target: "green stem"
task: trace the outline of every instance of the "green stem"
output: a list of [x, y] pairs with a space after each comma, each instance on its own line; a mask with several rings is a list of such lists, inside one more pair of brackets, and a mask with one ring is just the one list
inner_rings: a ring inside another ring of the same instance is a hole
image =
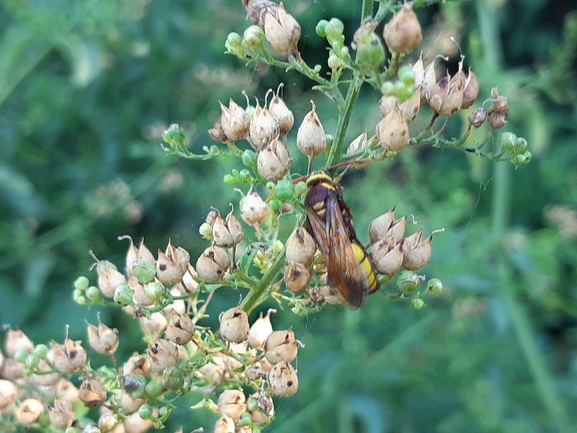
[[276, 258], [266, 274], [261, 279], [256, 287], [252, 290], [249, 293], [240, 305], [248, 314], [257, 306], [270, 296], [268, 291], [276, 278], [280, 273], [285, 263], [285, 251], [283, 250]]

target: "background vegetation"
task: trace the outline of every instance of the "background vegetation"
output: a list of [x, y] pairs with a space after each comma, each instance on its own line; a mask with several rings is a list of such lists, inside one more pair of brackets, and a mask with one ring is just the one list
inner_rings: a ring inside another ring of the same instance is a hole
[[[509, 129], [528, 140], [534, 159], [516, 171], [511, 164], [495, 164], [453, 151], [408, 147], [391, 163], [377, 164], [344, 178], [345, 197], [355, 216], [355, 225], [363, 242], [370, 219], [397, 204], [398, 214], [412, 213], [426, 233], [444, 227], [433, 243], [433, 257], [424, 272], [443, 280], [446, 292], [419, 311], [376, 294], [362, 311], [351, 312], [337, 305], [311, 317], [298, 317], [285, 310], [273, 317], [274, 326], [291, 326], [306, 347], [298, 353], [299, 391], [295, 396], [277, 403], [277, 417], [271, 432], [538, 432], [571, 431], [577, 420], [572, 409], [577, 400], [577, 154], [576, 83], [577, 17], [573, 2], [482, 0], [435, 5], [417, 10], [424, 30], [423, 51], [449, 53], [455, 66], [459, 55], [449, 37], [455, 37], [480, 80], [482, 100], [495, 85], [510, 101]], [[85, 319], [93, 320], [97, 312], [73, 304], [70, 285], [77, 275], [91, 275], [89, 250], [122, 266], [127, 241], [117, 242], [117, 235], [145, 236], [149, 249], [165, 248], [168, 239], [188, 249], [194, 262], [206, 245], [197, 230], [211, 206], [225, 210], [240, 197], [221, 181], [232, 165], [181, 161], [164, 155], [159, 145], [162, 133], [171, 122], [187, 127], [191, 149], [214, 144], [206, 132], [219, 117], [218, 101], [244, 101], [240, 91], [262, 98], [266, 90], [285, 82], [285, 99], [299, 123], [314, 99], [326, 131], [334, 130], [335, 108], [302, 77], [260, 65], [248, 67], [222, 52], [228, 32], [241, 32], [248, 24], [240, 1], [51, 0], [26, 2], [0, 1], [0, 322], [25, 331], [36, 343], [63, 339], [67, 323], [72, 339], [85, 338]], [[324, 41], [313, 32], [318, 19], [338, 17], [348, 26], [349, 42], [357, 25], [361, 6], [350, 0], [289, 0], [285, 5], [302, 24], [301, 51], [309, 65], [326, 61]], [[134, 323], [127, 317], [105, 309], [102, 321], [121, 330], [120, 357], [143, 345]], [[377, 123], [379, 94], [361, 93], [350, 133], [352, 138]], [[209, 413], [191, 415], [185, 405], [168, 430], [184, 425], [186, 432], [216, 419]], [[239, 293], [232, 292], [213, 306], [217, 312], [238, 303]], [[299, 156], [292, 164], [305, 164]]]

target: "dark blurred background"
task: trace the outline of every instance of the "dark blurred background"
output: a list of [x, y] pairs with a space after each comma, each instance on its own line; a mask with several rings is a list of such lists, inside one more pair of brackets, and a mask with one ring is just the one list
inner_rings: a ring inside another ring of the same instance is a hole
[[[577, 403], [577, 84], [576, 80], [577, 16], [575, 1], [477, 1], [428, 6], [417, 11], [425, 35], [420, 47], [428, 60], [440, 53], [451, 57], [444, 65], [455, 70], [460, 50], [449, 38], [455, 38], [481, 83], [480, 104], [495, 86], [509, 98], [509, 123], [504, 129], [526, 138], [534, 160], [516, 170], [510, 163], [497, 164], [452, 150], [408, 147], [392, 161], [377, 164], [344, 178], [345, 197], [355, 216], [355, 226], [363, 242], [370, 219], [397, 205], [397, 215], [412, 214], [425, 235], [444, 227], [433, 242], [433, 257], [423, 273], [443, 280], [445, 292], [419, 311], [376, 294], [364, 309], [353, 313], [338, 305], [306, 318], [283, 311], [273, 317], [275, 328], [291, 326], [304, 345], [297, 360], [301, 388], [294, 397], [276, 402], [277, 417], [270, 432], [368, 432], [572, 432], [577, 420], [571, 408]], [[224, 41], [231, 30], [240, 33], [248, 26], [241, 1], [76, 0], [0, 1], [0, 323], [23, 329], [36, 343], [63, 339], [67, 323], [72, 338], [85, 338], [85, 318], [94, 323], [97, 310], [78, 306], [71, 300], [72, 283], [79, 274], [95, 279], [90, 251], [123, 267], [127, 241], [117, 241], [119, 234], [145, 239], [150, 250], [164, 249], [168, 240], [189, 250], [193, 263], [206, 245], [197, 232], [211, 206], [227, 211], [229, 202], [237, 204], [240, 196], [221, 180], [238, 162], [193, 162], [166, 156], [160, 146], [162, 132], [173, 122], [185, 126], [191, 151], [215, 144], [205, 131], [220, 117], [218, 101], [244, 103], [243, 90], [262, 101], [266, 90], [285, 82], [284, 97], [299, 124], [314, 98], [327, 133], [335, 130], [336, 111], [327, 98], [311, 89], [312, 83], [295, 73], [245, 63], [224, 53]], [[359, 22], [360, 3], [352, 0], [286, 0], [285, 7], [302, 23], [301, 50], [307, 63], [326, 65], [326, 43], [313, 31], [319, 19], [337, 17], [345, 23], [348, 43]], [[351, 139], [366, 129], [370, 134], [380, 117], [377, 92], [366, 88], [359, 99], [349, 133]], [[121, 313], [102, 309], [102, 321], [121, 330], [120, 358], [144, 346], [134, 321]], [[203, 425], [210, 431], [215, 417], [207, 412], [191, 413], [186, 402], [168, 427], [171, 432], [182, 424], [186, 432]], [[231, 293], [212, 303], [217, 312], [238, 302], [239, 293]], [[464, 129], [463, 119], [452, 119], [446, 136], [458, 136]], [[304, 170], [305, 161], [293, 146], [294, 165]], [[428, 123], [426, 112], [415, 123], [415, 129]]]

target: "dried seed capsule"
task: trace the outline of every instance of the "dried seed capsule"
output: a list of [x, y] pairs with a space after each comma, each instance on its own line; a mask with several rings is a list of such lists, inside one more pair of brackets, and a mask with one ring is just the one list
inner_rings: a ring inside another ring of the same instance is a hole
[[235, 433], [235, 425], [233, 420], [229, 417], [225, 415], [222, 415], [216, 422], [214, 428], [214, 433]]
[[83, 368], [86, 361], [86, 352], [81, 345], [81, 341], [74, 341], [68, 338], [66, 338], [63, 345], [53, 342], [52, 352], [49, 352], [47, 358], [61, 373], [68, 374], [73, 373]]
[[281, 397], [287, 397], [293, 395], [298, 390], [298, 377], [293, 367], [289, 364], [283, 361], [281, 361], [273, 366], [271, 370], [268, 374], [268, 381], [272, 394]]
[[386, 151], [400, 151], [406, 146], [409, 136], [408, 126], [406, 121], [398, 107], [397, 107], [385, 116], [378, 124], [376, 130], [376, 134], [381, 145]]
[[244, 109], [234, 102], [231, 97], [229, 101], [229, 106], [228, 108], [219, 102], [221, 110], [221, 122], [220, 124], [223, 132], [230, 141], [237, 141], [243, 139], [247, 136], [251, 121], [250, 117]]
[[266, 106], [259, 111], [255, 112], [251, 120], [249, 131], [249, 135], [252, 142], [257, 148], [261, 148], [265, 144], [270, 142], [279, 136], [280, 127], [276, 119], [272, 115]]
[[194, 325], [192, 319], [187, 315], [174, 314], [170, 317], [170, 321], [166, 330], [166, 338], [178, 345], [183, 345], [187, 343], [192, 339], [194, 332]]
[[291, 165], [291, 160], [287, 148], [276, 138], [269, 143], [265, 143], [258, 155], [257, 164], [259, 174], [267, 180], [275, 182], [281, 180], [289, 170]]
[[118, 329], [112, 329], [100, 322], [98, 327], [88, 323], [88, 340], [91, 347], [99, 354], [111, 354], [115, 352], [119, 344], [118, 333]]
[[224, 312], [219, 316], [220, 326], [220, 335], [226, 340], [232, 342], [239, 342], [244, 340], [248, 336], [249, 328], [250, 328], [246, 312], [240, 307], [234, 307]]
[[251, 188], [247, 195], [242, 197], [240, 201], [240, 206], [241, 216], [244, 221], [251, 226], [256, 227], [263, 223], [268, 215], [268, 208], [265, 202], [258, 194], [252, 185]]
[[395, 96], [387, 95], [383, 95], [379, 101], [379, 109], [384, 117], [385, 116], [386, 116], [398, 106], [398, 98]]
[[[412, 242], [408, 242], [406, 247], [404, 241], [402, 246], [403, 252], [403, 268], [411, 270], [418, 270], [427, 264], [432, 254], [432, 249], [431, 245], [432, 241], [432, 235], [424, 241], [417, 244], [412, 248], [410, 248]], [[422, 233], [421, 231], [417, 233]]]
[[488, 119], [490, 127], [494, 130], [502, 128], [507, 122], [507, 117], [509, 109], [507, 97], [501, 96], [498, 93], [498, 88], [493, 88], [491, 91], [493, 105], [488, 111]]
[[109, 412], [105, 412], [99, 416], [97, 424], [99, 429], [103, 432], [111, 432], [118, 423], [118, 417], [113, 413]]
[[326, 137], [324, 129], [320, 120], [316, 112], [316, 105], [311, 100], [312, 109], [305, 117], [298, 130], [297, 135], [297, 147], [306, 155], [307, 155], [310, 161], [316, 156], [325, 151], [326, 147]]
[[219, 397], [217, 403], [220, 415], [224, 415], [229, 417], [234, 420], [238, 420], [241, 414], [247, 411], [246, 398], [242, 390], [236, 390], [230, 389], [222, 392]]
[[34, 345], [32, 341], [28, 338], [24, 332], [20, 330], [15, 330], [9, 329], [6, 334], [4, 347], [6, 353], [8, 357], [13, 358], [17, 353], [21, 351], [29, 353], [32, 353], [34, 349]]
[[372, 220], [369, 226], [368, 232], [371, 244], [373, 244], [384, 237], [386, 233], [394, 222], [395, 207], [389, 211]]
[[396, 53], [404, 54], [409, 53], [415, 49], [422, 39], [422, 33], [419, 21], [410, 4], [405, 3], [401, 10], [397, 12], [384, 28], [383, 34], [386, 44], [390, 50]]
[[312, 273], [309, 266], [298, 263], [288, 263], [284, 270], [284, 281], [287, 289], [292, 293], [298, 294], [304, 292], [308, 286], [312, 278]]
[[468, 116], [468, 121], [475, 127], [477, 128], [481, 126], [485, 121], [487, 119], [487, 115], [488, 115], [487, 111], [484, 107], [480, 107], [476, 109]]
[[285, 11], [284, 5], [281, 3], [277, 8], [268, 10], [264, 16], [264, 29], [266, 38], [273, 48], [279, 52], [290, 52], [294, 54], [298, 53], [297, 46], [301, 33], [301, 27], [294, 17]]
[[438, 115], [449, 116], [456, 113], [462, 107], [464, 85], [465, 81], [464, 73], [461, 70], [451, 78], [448, 74], [439, 81], [432, 89], [429, 97], [428, 102], [431, 107]]
[[215, 245], [219, 247], [225, 248], [229, 248], [235, 245], [231, 234], [226, 224], [222, 217], [218, 214], [216, 218], [212, 227], [212, 235]]
[[48, 412], [51, 424], [56, 428], [65, 429], [71, 426], [74, 420], [75, 412], [72, 403], [68, 402], [68, 401], [56, 399], [54, 402], [54, 406], [49, 408]]
[[133, 355], [124, 363], [122, 371], [124, 375], [135, 374], [147, 377], [151, 373], [151, 368], [149, 358], [143, 355]]
[[106, 389], [101, 382], [95, 379], [85, 379], [80, 386], [78, 396], [79, 400], [83, 402], [86, 407], [90, 408], [95, 407], [103, 403], [106, 399]]
[[166, 368], [175, 366], [177, 362], [178, 352], [177, 346], [170, 341], [156, 338], [148, 348], [148, 354], [151, 366], [151, 370], [155, 373], [162, 373]]
[[281, 136], [286, 136], [289, 130], [293, 127], [294, 123], [294, 116], [291, 110], [287, 106], [283, 100], [279, 95], [279, 92], [282, 86], [282, 82], [277, 91], [277, 92], [271, 100], [269, 104], [269, 111], [275, 119], [279, 125], [279, 132]]
[[18, 401], [18, 390], [16, 386], [12, 382], [8, 380], [0, 379], [0, 410], [3, 411], [10, 409], [14, 402]]
[[422, 82], [420, 90], [421, 90], [421, 102], [429, 101], [432, 92], [437, 82], [436, 76], [435, 65], [434, 59], [427, 67], [424, 72], [423, 82]]
[[187, 271], [190, 260], [190, 254], [182, 247], [175, 248], [170, 241], [164, 253], [159, 250], [158, 252], [157, 269], [157, 276], [160, 281], [165, 284], [176, 284], [181, 280], [185, 272]]
[[248, 337], [248, 342], [253, 348], [257, 349], [261, 349], [266, 339], [273, 331], [272, 325], [270, 319], [270, 314], [277, 311], [273, 309], [269, 309], [266, 315], [264, 318], [261, 312], [258, 319], [253, 323], [249, 330]]
[[377, 272], [386, 275], [393, 275], [397, 273], [403, 264], [403, 253], [401, 249], [401, 242], [395, 244], [392, 238], [387, 239], [381, 239], [372, 246], [369, 256]]
[[305, 228], [299, 226], [295, 228], [289, 237], [286, 242], [286, 260], [292, 263], [299, 263], [309, 267], [312, 262], [316, 251], [316, 244], [313, 238]]
[[399, 107], [403, 116], [407, 122], [407, 123], [411, 123], [416, 117], [420, 109], [421, 97], [420, 91], [416, 90], [411, 97], [400, 104]]
[[[365, 131], [361, 134], [351, 142], [347, 149], [347, 155], [350, 155], [369, 146], [370, 142], [367, 137], [367, 133]], [[357, 169], [362, 169], [367, 167], [374, 161], [370, 158], [361, 159], [359, 158], [355, 159], [351, 166]]]
[[126, 277], [116, 269], [116, 267], [110, 262], [97, 260], [97, 264], [98, 286], [102, 293], [107, 297], [112, 298], [118, 285], [126, 283]]
[[229, 267], [230, 264], [228, 255], [224, 249], [216, 246], [207, 247], [198, 259], [196, 265], [196, 269], [198, 273], [198, 276], [207, 282], [214, 283], [221, 281]]
[[36, 422], [43, 413], [44, 409], [43, 403], [39, 400], [34, 398], [30, 398], [23, 401], [16, 412], [15, 416], [17, 421], [24, 426], [28, 426]]
[[294, 333], [291, 329], [287, 330], [274, 331], [269, 335], [264, 344], [264, 350], [266, 359], [272, 364], [276, 364], [282, 361], [289, 363], [296, 358], [298, 351], [298, 344], [294, 336]]
[[479, 94], [479, 84], [475, 73], [469, 67], [469, 72], [467, 78], [465, 82], [463, 94], [462, 108], [468, 108], [474, 103], [477, 98]]

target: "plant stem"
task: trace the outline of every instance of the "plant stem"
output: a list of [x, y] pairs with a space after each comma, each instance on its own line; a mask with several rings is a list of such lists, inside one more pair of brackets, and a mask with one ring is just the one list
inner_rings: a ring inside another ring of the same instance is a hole
[[283, 250], [275, 259], [265, 275], [260, 280], [255, 289], [251, 290], [244, 300], [242, 301], [240, 306], [249, 314], [253, 309], [270, 296], [268, 291], [276, 278], [280, 273], [285, 263], [285, 251]]

